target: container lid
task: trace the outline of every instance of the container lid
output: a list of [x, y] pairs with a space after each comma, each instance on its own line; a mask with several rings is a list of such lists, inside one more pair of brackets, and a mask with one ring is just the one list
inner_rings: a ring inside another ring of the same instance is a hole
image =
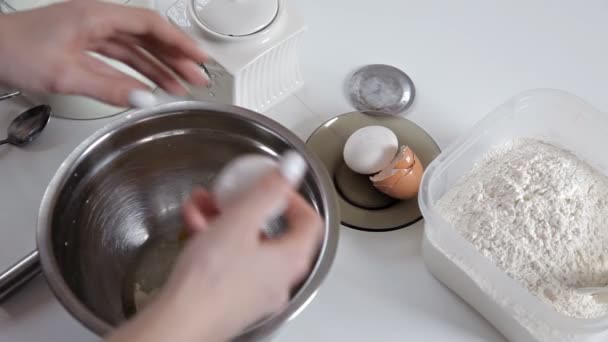
[[376, 111], [395, 115], [404, 111], [410, 107], [413, 102], [415, 95], [415, 88], [413, 82], [409, 76], [402, 71], [392, 66], [381, 64], [371, 64], [363, 67], [354, 73], [348, 84], [350, 99], [355, 108], [360, 111]]
[[230, 36], [244, 36], [253, 34], [263, 29], [271, 24], [278, 12], [279, 8], [279, 0], [192, 0], [194, 12], [199, 21], [209, 29], [219, 34]]

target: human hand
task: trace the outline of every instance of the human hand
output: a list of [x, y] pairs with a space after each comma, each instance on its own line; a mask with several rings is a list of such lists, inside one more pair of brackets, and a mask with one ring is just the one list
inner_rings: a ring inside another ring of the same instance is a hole
[[[318, 249], [322, 234], [322, 221], [312, 207], [298, 194], [292, 190], [288, 184], [278, 173], [274, 173], [260, 182], [237, 202], [220, 212], [215, 205], [211, 195], [201, 189], [195, 190], [183, 208], [183, 216], [191, 236], [177, 262], [170, 278], [156, 299], [144, 311], [116, 333], [109, 341], [224, 341], [233, 338], [254, 322], [283, 308], [289, 299], [290, 290], [305, 278]], [[288, 208], [285, 214], [288, 226], [286, 233], [277, 238], [268, 239], [261, 234], [261, 227], [275, 208], [288, 200]]]
[[57, 93], [87, 96], [116, 106], [128, 106], [128, 94], [135, 89], [148, 90], [148, 86], [94, 57], [90, 52], [123, 62], [168, 92], [177, 95], [183, 95], [186, 91], [175, 76], [195, 85], [205, 85], [207, 80], [198, 64], [206, 61], [206, 56], [189, 37], [151, 10], [126, 6], [93, 0], [72, 0], [32, 10], [0, 16], [0, 55], [2, 59], [0, 66], [0, 84], [27, 92], [42, 93]]

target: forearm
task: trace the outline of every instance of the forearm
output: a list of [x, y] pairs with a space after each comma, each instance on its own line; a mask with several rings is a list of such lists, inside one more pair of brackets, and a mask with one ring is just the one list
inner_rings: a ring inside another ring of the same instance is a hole
[[12, 52], [15, 48], [14, 43], [14, 38], [18, 33], [14, 27], [15, 18], [13, 13], [8, 15], [0, 15], [0, 87], [5, 88], [15, 88], [15, 72], [17, 60]]
[[10, 27], [8, 26], [11, 19], [10, 20], [10, 15], [7, 15], [4, 14], [0, 15], [0, 32], [2, 32], [2, 34], [0, 34], [0, 52], [3, 54], [0, 54], [0, 61], [5, 62], [4, 54], [5, 50], [5, 46], [7, 39], [8, 41], [7, 36], [8, 36], [15, 33], [10, 31]]
[[205, 310], [205, 305], [201, 305], [201, 309], [196, 312], [183, 312], [179, 309], [184, 306], [178, 303], [170, 296], [165, 296], [149, 304], [148, 307], [107, 337], [106, 342], [163, 342], [167, 341], [184, 342], [222, 342], [227, 339], [217, 335], [218, 330], [218, 326], [213, 322], [215, 318], [209, 310]]
[[7, 36], [14, 33], [11, 32], [10, 28], [7, 23], [9, 19], [7, 15], [0, 15], [0, 32], [4, 33], [0, 35], [0, 87], [8, 87], [6, 72], [9, 62], [7, 59], [6, 45], [8, 40]]

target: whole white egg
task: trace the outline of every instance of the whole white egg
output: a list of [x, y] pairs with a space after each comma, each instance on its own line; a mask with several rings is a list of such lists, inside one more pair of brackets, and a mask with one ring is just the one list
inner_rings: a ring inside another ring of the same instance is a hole
[[344, 147], [343, 154], [344, 161], [350, 169], [357, 173], [368, 175], [379, 172], [392, 161], [398, 151], [398, 140], [394, 132], [387, 128], [382, 126], [366, 126], [355, 131], [347, 140]]
[[[290, 150], [282, 154], [280, 158], [276, 160], [268, 156], [259, 154], [246, 154], [238, 157], [226, 164], [218, 174], [212, 185], [212, 190], [219, 209], [225, 208], [251, 189], [252, 186], [263, 176], [274, 169], [277, 169], [288, 182], [292, 186], [297, 189], [305, 176], [308, 168], [307, 161], [299, 153]], [[270, 216], [273, 218], [279, 216], [287, 208], [287, 202], [284, 205], [277, 207]]]
[[256, 181], [274, 168], [278, 167], [278, 162], [268, 156], [256, 154], [247, 154], [238, 157], [227, 164], [219, 173], [213, 184], [212, 192], [213, 192], [219, 208], [221, 209], [232, 203], [241, 195], [249, 190]]

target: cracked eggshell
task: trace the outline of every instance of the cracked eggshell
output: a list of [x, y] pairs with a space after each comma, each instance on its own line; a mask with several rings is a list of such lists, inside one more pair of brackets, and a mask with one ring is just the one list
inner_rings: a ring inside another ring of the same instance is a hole
[[361, 174], [370, 175], [378, 172], [388, 165], [398, 152], [398, 140], [396, 135], [388, 128], [381, 126], [369, 126], [358, 129], [350, 135], [345, 144], [343, 152], [343, 157], [346, 164], [352, 171]]
[[416, 197], [418, 193], [422, 176], [424, 170], [420, 161], [413, 151], [408, 147], [401, 147], [400, 151], [390, 164], [379, 173], [369, 178], [375, 187], [380, 191], [391, 197], [402, 200], [409, 199]]

